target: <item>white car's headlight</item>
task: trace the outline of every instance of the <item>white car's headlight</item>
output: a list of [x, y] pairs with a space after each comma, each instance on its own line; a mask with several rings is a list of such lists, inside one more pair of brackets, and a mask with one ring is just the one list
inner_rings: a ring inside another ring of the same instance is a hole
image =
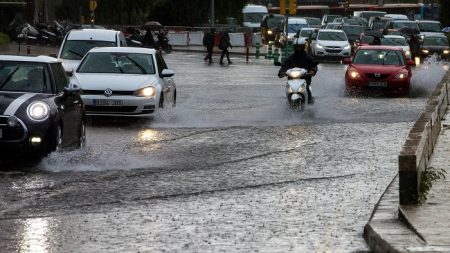
[[134, 95], [140, 97], [154, 97], [156, 94], [156, 88], [151, 86], [143, 88], [142, 88], [136, 91], [135, 91]]
[[50, 109], [47, 103], [41, 101], [37, 101], [32, 103], [27, 107], [27, 114], [30, 119], [34, 121], [42, 121], [46, 120], [49, 116], [50, 112]]
[[316, 44], [316, 48], [321, 49], [325, 48], [321, 45], [319, 44], [318, 44]]
[[352, 47], [350, 45], [346, 45], [344, 48], [344, 50], [348, 50]]
[[411, 52], [409, 50], [405, 52], [406, 57], [407, 56], [410, 56]]

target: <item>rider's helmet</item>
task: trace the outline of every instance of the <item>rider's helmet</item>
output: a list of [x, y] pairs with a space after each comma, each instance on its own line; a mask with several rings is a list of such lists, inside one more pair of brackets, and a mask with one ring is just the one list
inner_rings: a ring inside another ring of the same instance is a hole
[[301, 52], [305, 50], [306, 44], [306, 39], [302, 37], [298, 37], [300, 38], [296, 38], [293, 42], [293, 45], [295, 52]]

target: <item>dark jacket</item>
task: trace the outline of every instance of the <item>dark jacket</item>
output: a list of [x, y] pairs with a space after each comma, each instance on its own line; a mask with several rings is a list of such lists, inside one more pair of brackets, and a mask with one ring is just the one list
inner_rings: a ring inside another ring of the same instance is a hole
[[210, 32], [208, 32], [208, 34], [207, 32], [203, 38], [203, 45], [208, 48], [213, 48], [215, 43], [215, 34]]
[[219, 45], [219, 49], [224, 50], [225, 50], [229, 47], [233, 48], [232, 47], [232, 46], [230, 42], [230, 38], [228, 33], [226, 31], [221, 37]]
[[[317, 64], [314, 63], [312, 56], [308, 54], [308, 53], [304, 51], [299, 53], [297, 52], [288, 57], [284, 63], [281, 67], [279, 71], [278, 76], [281, 78], [286, 76], [286, 71], [289, 69], [297, 67], [306, 69], [308, 72], [311, 71], [317, 72]], [[306, 80], [311, 79], [310, 76], [309, 78], [305, 78]]]
[[153, 48], [155, 45], [156, 44], [152, 33], [151, 30], [147, 29], [146, 33], [143, 39], [143, 43], [144, 47], [148, 47]]

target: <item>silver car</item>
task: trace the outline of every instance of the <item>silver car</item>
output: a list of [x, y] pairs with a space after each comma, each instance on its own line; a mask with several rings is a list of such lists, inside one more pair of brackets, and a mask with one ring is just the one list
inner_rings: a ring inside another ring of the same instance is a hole
[[141, 48], [110, 47], [91, 49], [85, 56], [71, 78], [71, 82], [79, 86], [82, 91], [82, 98], [85, 105], [87, 115], [129, 116], [140, 117], [147, 117], [152, 115], [159, 109], [169, 106], [175, 106], [176, 102], [176, 86], [173, 78], [174, 72], [168, 69], [166, 64], [161, 54], [153, 49]]

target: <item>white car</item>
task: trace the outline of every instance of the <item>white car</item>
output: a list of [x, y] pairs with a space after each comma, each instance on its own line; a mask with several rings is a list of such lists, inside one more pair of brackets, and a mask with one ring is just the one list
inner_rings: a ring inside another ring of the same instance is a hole
[[174, 72], [168, 69], [166, 64], [161, 54], [153, 49], [124, 47], [106, 47], [91, 49], [85, 56], [71, 78], [71, 83], [79, 86], [82, 91], [82, 99], [85, 105], [86, 115], [95, 115], [147, 117], [152, 115], [159, 109], [170, 105], [175, 107], [176, 101], [176, 86], [173, 78]]
[[411, 59], [411, 54], [410, 47], [405, 37], [398, 35], [386, 35], [381, 38], [381, 45], [383, 45], [395, 47], [400, 48], [404, 51], [407, 58], [410, 59]]
[[81, 29], [79, 30], [72, 30], [66, 35], [58, 53], [57, 58], [62, 64], [67, 74], [70, 76], [72, 72], [78, 65], [86, 53], [91, 49], [95, 47], [126, 47], [127, 45], [125, 37], [123, 33], [119, 31], [102, 29]]
[[320, 29], [317, 34], [314, 33], [311, 39], [310, 48], [312, 55], [315, 58], [323, 57], [338, 58], [343, 58], [351, 56], [351, 47], [349, 43], [348, 39], [344, 31], [340, 30]]

